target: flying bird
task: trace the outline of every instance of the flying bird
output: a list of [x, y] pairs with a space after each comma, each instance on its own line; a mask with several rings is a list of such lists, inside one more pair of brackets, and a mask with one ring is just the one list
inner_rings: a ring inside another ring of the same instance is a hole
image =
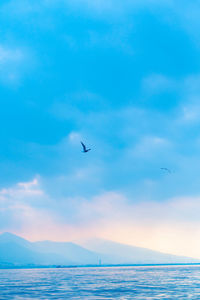
[[84, 143], [82, 142], [81, 141], [82, 148], [83, 146], [83, 151], [81, 152], [86, 153], [88, 152], [92, 149], [87, 149]]
[[171, 170], [167, 168], [164, 167], [160, 168], [160, 169], [165, 171], [171, 174]]

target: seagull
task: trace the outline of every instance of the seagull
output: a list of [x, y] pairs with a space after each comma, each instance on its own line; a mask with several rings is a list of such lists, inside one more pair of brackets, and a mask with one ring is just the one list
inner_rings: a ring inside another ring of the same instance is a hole
[[171, 174], [171, 170], [167, 168], [163, 167], [159, 169], [166, 171]]
[[83, 142], [81, 142], [82, 148], [83, 146], [83, 151], [81, 152], [86, 153], [88, 152], [92, 149], [87, 149]]

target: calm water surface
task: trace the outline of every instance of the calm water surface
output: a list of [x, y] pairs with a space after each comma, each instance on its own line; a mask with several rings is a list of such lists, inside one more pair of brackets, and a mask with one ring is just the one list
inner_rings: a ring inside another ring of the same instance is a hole
[[143, 267], [94, 268], [53, 269], [10, 270], [0, 270], [0, 299], [27, 299], [88, 299], [86, 300], [95, 299], [151, 299], [200, 299], [200, 266], [165, 266]]

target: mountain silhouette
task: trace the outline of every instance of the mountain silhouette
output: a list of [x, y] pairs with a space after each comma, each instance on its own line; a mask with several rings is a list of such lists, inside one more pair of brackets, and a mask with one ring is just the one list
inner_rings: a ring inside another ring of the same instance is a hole
[[131, 246], [110, 241], [98, 239], [91, 240], [82, 246], [69, 242], [59, 242], [47, 241], [31, 242], [25, 239], [10, 233], [0, 234], [0, 267], [16, 267], [39, 266], [51, 266], [62, 265], [66, 266], [83, 265], [98, 265], [100, 260], [102, 264], [112, 265], [127, 264], [147, 264], [170, 263], [196, 263], [200, 262], [196, 259], [167, 254], [143, 248]]

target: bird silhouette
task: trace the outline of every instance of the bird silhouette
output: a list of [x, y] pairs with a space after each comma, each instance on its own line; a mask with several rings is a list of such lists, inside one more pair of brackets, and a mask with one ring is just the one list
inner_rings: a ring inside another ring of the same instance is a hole
[[81, 152], [86, 153], [88, 152], [92, 149], [87, 149], [84, 143], [82, 142], [81, 141], [82, 148], [83, 146], [83, 151]]
[[159, 169], [166, 171], [171, 174], [171, 170], [167, 168], [163, 167]]

